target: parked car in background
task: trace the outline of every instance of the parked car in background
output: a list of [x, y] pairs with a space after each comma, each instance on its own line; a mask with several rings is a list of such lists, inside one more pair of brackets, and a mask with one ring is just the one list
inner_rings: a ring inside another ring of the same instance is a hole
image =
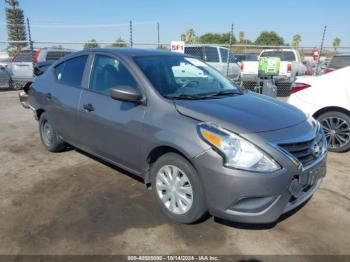
[[319, 187], [326, 172], [327, 149], [324, 134], [318, 122], [294, 107], [274, 99], [249, 92], [243, 92], [229, 80], [208, 64], [190, 55], [158, 50], [117, 48], [113, 49], [90, 49], [72, 54], [55, 63], [39, 76], [28, 91], [27, 102], [24, 96], [19, 96], [23, 105], [32, 109], [39, 122], [39, 130], [42, 143], [48, 151], [55, 152], [64, 150], [68, 143], [108, 162], [118, 166], [142, 178], [147, 185], [151, 185], [156, 200], [163, 212], [173, 220], [183, 223], [194, 223], [209, 211], [213, 215], [234, 221], [248, 223], [267, 223], [276, 221], [282, 214], [290, 211], [306, 202]]
[[229, 59], [229, 67], [228, 78], [234, 81], [239, 81], [240, 77], [240, 66], [237, 59], [233, 53], [229, 52], [228, 48], [217, 46], [195, 45], [185, 46], [184, 52], [195, 57], [205, 61], [212, 66], [222, 73], [222, 74], [227, 75], [227, 59]]
[[324, 71], [326, 73], [332, 72], [339, 69], [349, 66], [350, 66], [350, 53], [345, 53], [341, 54], [335, 54], [329, 63], [326, 67]]
[[[274, 77], [275, 82], [277, 87], [277, 92], [278, 96], [288, 96], [290, 93], [290, 87], [293, 82], [297, 76], [305, 75], [306, 69], [305, 65], [303, 65], [300, 55], [298, 51], [294, 49], [265, 49], [259, 54], [258, 59], [262, 57], [279, 57], [281, 61], [280, 66], [279, 75]], [[258, 61], [250, 61], [248, 62], [243, 62], [241, 66], [241, 78], [243, 87], [253, 89], [257, 82], [259, 63]]]
[[350, 66], [321, 76], [307, 77], [298, 77], [296, 81], [292, 86], [291, 95], [288, 100], [289, 103], [299, 108], [305, 112], [311, 115], [321, 123], [324, 129], [328, 143], [328, 147], [330, 151], [339, 152], [344, 152], [350, 150]]
[[51, 61], [55, 61], [59, 59], [64, 56], [73, 52], [74, 51], [66, 49], [48, 48], [42, 48], [38, 49], [35, 49], [33, 53], [30, 49], [23, 49], [18, 53], [14, 57], [9, 67], [11, 73], [10, 88], [16, 89], [20, 89], [24, 87], [28, 83], [32, 82], [33, 78], [33, 66], [40, 62]]
[[8, 68], [1, 64], [0, 65], [0, 87], [1, 89], [8, 88], [9, 88], [9, 84], [11, 76], [10, 72], [9, 72]]
[[12, 60], [13, 59], [9, 57], [7, 58], [0, 58], [0, 66], [2, 66], [6, 68], [8, 68]]

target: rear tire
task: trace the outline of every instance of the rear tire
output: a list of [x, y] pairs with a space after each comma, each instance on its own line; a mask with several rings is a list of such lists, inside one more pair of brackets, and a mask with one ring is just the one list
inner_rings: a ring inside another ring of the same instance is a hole
[[47, 150], [51, 152], [60, 152], [64, 151], [67, 146], [67, 144], [60, 138], [52, 125], [49, 120], [46, 113], [42, 113], [39, 120], [39, 130], [40, 136], [42, 143]]
[[187, 224], [194, 223], [201, 219], [207, 212], [205, 197], [203, 188], [197, 172], [187, 160], [181, 156], [175, 153], [167, 153], [159, 158], [152, 166], [150, 172], [151, 183], [153, 192], [162, 210], [168, 217], [177, 222]]
[[341, 112], [335, 111], [331, 111], [323, 114], [316, 118], [318, 119], [323, 127], [327, 139], [328, 145], [328, 150], [334, 152], [347, 152], [350, 148], [350, 116]]

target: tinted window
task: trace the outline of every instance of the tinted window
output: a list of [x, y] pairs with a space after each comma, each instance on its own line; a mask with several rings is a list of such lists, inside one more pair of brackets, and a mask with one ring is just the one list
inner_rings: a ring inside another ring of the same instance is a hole
[[253, 54], [238, 54], [240, 55], [236, 55], [236, 57], [238, 60], [239, 61], [257, 61], [257, 55]]
[[345, 55], [341, 56], [334, 56], [329, 65], [330, 67], [338, 69], [341, 68], [348, 66], [350, 66], [350, 56], [346, 56]]
[[290, 51], [266, 51], [261, 54], [261, 57], [278, 57], [282, 60], [280, 61], [296, 61], [296, 58], [294, 52]]
[[33, 62], [34, 57], [34, 53], [29, 50], [24, 50], [20, 51], [14, 58], [13, 61], [16, 62]]
[[227, 62], [228, 50], [229, 49], [220, 48], [220, 51], [222, 62]]
[[216, 47], [205, 47], [205, 49], [206, 59], [204, 59], [208, 62], [219, 62], [219, 58], [218, 51]]
[[123, 64], [122, 64], [116, 59], [112, 57], [101, 55], [96, 55], [93, 69], [90, 82], [90, 89], [106, 94], [110, 94], [110, 89], [120, 86], [127, 86], [136, 87], [136, 82], [130, 73]]
[[81, 86], [82, 79], [87, 59], [88, 56], [80, 56], [68, 60], [55, 67], [55, 72], [57, 80], [64, 84], [74, 86]]
[[203, 59], [203, 52], [202, 47], [185, 47], [185, 53], [200, 59]]

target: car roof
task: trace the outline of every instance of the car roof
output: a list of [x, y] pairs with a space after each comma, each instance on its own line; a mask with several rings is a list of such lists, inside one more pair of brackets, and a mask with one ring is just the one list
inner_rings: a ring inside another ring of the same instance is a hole
[[94, 48], [92, 49], [88, 49], [77, 52], [73, 54], [76, 55], [80, 53], [83, 54], [89, 53], [94, 52], [92, 53], [98, 52], [102, 52], [114, 54], [125, 57], [152, 56], [187, 56], [189, 55], [177, 52], [173, 52], [164, 50], [150, 49], [129, 48]]

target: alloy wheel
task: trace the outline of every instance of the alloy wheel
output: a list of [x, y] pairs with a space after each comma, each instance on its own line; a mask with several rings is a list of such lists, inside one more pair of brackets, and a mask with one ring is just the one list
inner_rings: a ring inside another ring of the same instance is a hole
[[344, 146], [350, 142], [350, 128], [349, 123], [347, 123], [344, 119], [337, 117], [328, 117], [320, 120], [321, 123], [323, 127], [328, 144], [328, 147], [332, 149], [336, 149]]

